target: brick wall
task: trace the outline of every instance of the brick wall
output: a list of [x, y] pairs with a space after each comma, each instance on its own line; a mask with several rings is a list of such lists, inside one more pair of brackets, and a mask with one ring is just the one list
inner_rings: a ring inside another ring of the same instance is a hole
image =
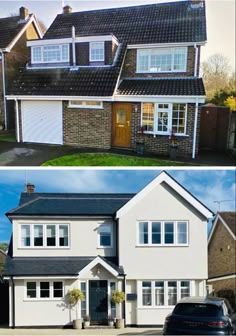
[[137, 50], [135, 49], [131, 49], [127, 50], [126, 58], [125, 61], [122, 73], [122, 78], [139, 77], [139, 78], [144, 77], [179, 77], [192, 76], [194, 75], [195, 53], [194, 47], [188, 47], [187, 66], [187, 72], [181, 73], [136, 73], [137, 54]]
[[68, 108], [68, 102], [63, 102], [63, 135], [65, 144], [77, 144], [82, 147], [89, 147], [109, 149], [111, 146], [111, 136], [112, 114], [112, 107], [111, 103], [103, 102], [103, 109], [86, 109]]
[[[165, 155], [169, 153], [169, 145], [170, 143], [168, 135], [158, 135], [154, 136], [150, 134], [145, 134], [143, 135], [139, 133], [141, 122], [141, 103], [132, 104], [132, 116], [131, 143], [131, 147], [135, 149], [136, 147], [136, 142], [141, 139], [144, 139], [145, 145], [145, 150], [151, 152], [159, 154], [163, 154]], [[195, 115], [195, 104], [188, 104], [187, 125], [186, 134], [190, 136], [178, 137], [178, 146], [177, 155], [181, 157], [191, 157], [192, 153], [193, 139], [194, 121]], [[198, 148], [199, 128], [198, 126], [197, 133], [196, 149]], [[198, 115], [198, 120], [200, 117], [200, 109]], [[199, 152], [196, 150], [196, 154]]]
[[228, 232], [224, 225], [219, 220], [216, 227], [208, 247], [208, 274], [210, 278], [219, 276], [224, 274], [235, 273], [236, 271], [236, 266], [235, 261], [236, 259], [235, 242], [232, 236]]
[[235, 308], [236, 310], [236, 278], [232, 278], [228, 279], [224, 279], [220, 280], [220, 279], [216, 281], [212, 281], [208, 282], [208, 284], [213, 286], [213, 290], [214, 296], [224, 297], [224, 298], [228, 299], [233, 308]]

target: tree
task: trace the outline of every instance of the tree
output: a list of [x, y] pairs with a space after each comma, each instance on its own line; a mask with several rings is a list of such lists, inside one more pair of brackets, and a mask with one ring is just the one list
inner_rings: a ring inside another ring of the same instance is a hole
[[202, 63], [202, 68], [203, 78], [205, 86], [207, 98], [209, 100], [212, 98], [217, 91], [223, 90], [229, 87], [230, 82], [231, 78], [231, 67], [230, 67], [228, 58], [223, 55], [219, 54], [215, 54], [211, 56], [206, 61]]
[[234, 96], [229, 96], [224, 102], [224, 103], [230, 110], [231, 111], [236, 111], [236, 95]]
[[214, 96], [209, 101], [209, 102], [214, 104], [218, 106], [225, 106], [229, 107], [227, 103], [226, 102], [229, 96], [230, 97], [236, 97], [236, 90], [232, 90], [225, 89], [215, 92]]
[[0, 250], [5, 251], [3, 252], [7, 252], [8, 248], [8, 243], [4, 242], [1, 242], [0, 245]]

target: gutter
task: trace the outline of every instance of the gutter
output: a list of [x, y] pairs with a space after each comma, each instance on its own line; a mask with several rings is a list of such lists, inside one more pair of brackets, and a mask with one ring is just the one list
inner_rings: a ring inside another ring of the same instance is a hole
[[12, 305], [11, 303], [12, 311], [11, 309], [12, 317], [12, 324], [11, 328], [14, 329], [15, 329], [15, 285], [14, 281], [13, 276], [11, 276], [12, 290], [12, 301], [11, 299], [12, 303], [11, 301]]
[[16, 125], [17, 131], [16, 129], [17, 133], [17, 142], [20, 142], [20, 132], [19, 117], [19, 108], [18, 101], [19, 100], [15, 99], [16, 113]]
[[6, 96], [6, 84], [5, 67], [5, 56], [4, 51], [6, 50], [0, 50], [2, 62], [2, 77], [3, 93], [3, 98], [4, 112], [4, 116], [5, 130], [7, 130], [8, 129], [7, 114]]
[[195, 159], [196, 155], [196, 142], [197, 130], [197, 126], [198, 114], [199, 100], [197, 96], [196, 98], [195, 112], [194, 125], [193, 140], [192, 155], [192, 159]]

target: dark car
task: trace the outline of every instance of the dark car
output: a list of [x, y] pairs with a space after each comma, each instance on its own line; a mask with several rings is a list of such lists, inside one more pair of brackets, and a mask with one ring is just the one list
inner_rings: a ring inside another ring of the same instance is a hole
[[210, 297], [186, 297], [178, 302], [172, 313], [167, 316], [165, 322], [163, 332], [164, 335], [229, 335], [236, 334], [236, 312], [233, 311], [228, 301], [222, 298]]

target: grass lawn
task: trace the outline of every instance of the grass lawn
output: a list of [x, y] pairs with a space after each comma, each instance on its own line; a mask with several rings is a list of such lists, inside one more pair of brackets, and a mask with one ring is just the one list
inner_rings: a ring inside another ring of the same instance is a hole
[[16, 138], [15, 135], [9, 133], [3, 134], [5, 133], [1, 134], [0, 135], [0, 141], [5, 141], [16, 142]]
[[157, 159], [153, 158], [139, 157], [122, 155], [101, 153], [89, 153], [87, 154], [77, 154], [60, 157], [46, 162], [41, 165], [44, 166], [178, 166], [189, 165], [185, 163]]

